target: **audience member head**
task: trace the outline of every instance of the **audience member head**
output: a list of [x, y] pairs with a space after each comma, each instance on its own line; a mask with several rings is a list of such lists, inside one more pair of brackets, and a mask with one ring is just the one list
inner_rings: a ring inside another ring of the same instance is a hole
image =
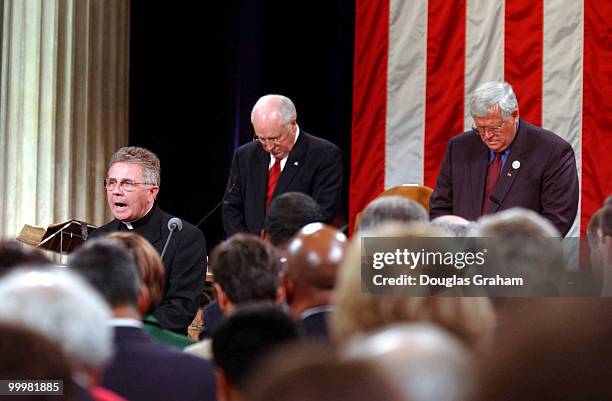
[[600, 218], [600, 222], [598, 232], [599, 245], [600, 247], [602, 258], [603, 263], [608, 266], [612, 264], [612, 206], [605, 206], [601, 209]]
[[[55, 341], [24, 326], [4, 323], [0, 323], [0, 379], [23, 380], [63, 380], [63, 393], [62, 400], [74, 400], [73, 393], [74, 389], [72, 384], [70, 366], [61, 349]], [[21, 401], [36, 401], [57, 400], [57, 396], [40, 394], [30, 395], [20, 395], [17, 399]]]
[[275, 197], [271, 202], [264, 223], [263, 237], [271, 242], [277, 248], [284, 247], [289, 240], [294, 236], [296, 232], [309, 223], [318, 222], [322, 221], [322, 214], [319, 206], [314, 199], [304, 193], [296, 192], [288, 192]]
[[51, 264], [51, 261], [39, 249], [27, 246], [15, 240], [4, 240], [0, 242], [0, 277], [15, 267], [19, 266], [38, 265], [36, 266]]
[[538, 238], [559, 237], [559, 233], [556, 229], [549, 221], [532, 210], [516, 207], [493, 214], [482, 216], [477, 222], [477, 231], [480, 236], [485, 237], [497, 237], [501, 238], [516, 237], [534, 237]]
[[148, 308], [145, 313], [152, 313], [160, 304], [164, 296], [165, 278], [165, 272], [163, 263], [156, 249], [144, 237], [132, 232], [113, 232], [108, 235], [109, 238], [117, 240], [123, 244], [132, 254], [135, 259], [141, 281], [148, 291], [150, 303]]
[[217, 370], [217, 392], [220, 400], [228, 401], [240, 399], [247, 378], [252, 368], [268, 354], [281, 344], [287, 343], [297, 338], [297, 330], [291, 318], [284, 311], [272, 306], [248, 306], [239, 310], [228, 318], [213, 334], [213, 350], [214, 360]]
[[77, 275], [70, 271], [60, 268], [49, 270], [17, 270], [4, 277], [0, 282], [0, 321], [21, 324], [49, 338], [59, 344], [68, 360], [76, 381], [87, 388], [95, 382], [112, 355], [112, 329], [106, 322], [112, 316], [109, 308], [99, 295], [84, 281]]
[[226, 315], [231, 314], [238, 305], [264, 302], [275, 303], [283, 297], [280, 290], [279, 263], [273, 248], [262, 240], [250, 234], [236, 234], [217, 246], [212, 252], [210, 262], [215, 282], [214, 286], [217, 292], [219, 306]]
[[360, 232], [370, 230], [390, 222], [406, 223], [413, 222], [425, 222], [429, 220], [428, 213], [420, 204], [405, 197], [393, 195], [395, 196], [383, 196], [375, 199], [367, 205], [361, 215], [358, 228]]
[[612, 206], [612, 195], [608, 195], [610, 196], [607, 196], [604, 202], [604, 206]]
[[592, 249], [599, 246], [599, 232], [601, 225], [601, 215], [605, 207], [605, 206], [593, 213], [589, 222], [587, 226], [586, 233], [590, 248]]
[[134, 258], [126, 248], [118, 241], [107, 238], [98, 238], [88, 241], [76, 252], [69, 262], [69, 266], [83, 277], [97, 290], [101, 293], [103, 297], [113, 310], [115, 315], [119, 309], [125, 309], [131, 312], [132, 317], [140, 318], [139, 312], [145, 311], [149, 304], [147, 297], [143, 295], [140, 286], [140, 280], [138, 276], [138, 270]]
[[296, 141], [297, 127], [297, 116], [296, 109], [292, 101], [286, 97], [281, 95], [269, 94], [261, 97], [254, 106], [251, 113], [251, 120], [255, 133], [255, 139], [260, 143], [264, 150], [277, 159], [282, 159], [287, 156], [293, 147]]
[[497, 336], [491, 352], [481, 363], [481, 393], [477, 400], [538, 400], [543, 401], [608, 399], [612, 391], [612, 384], [608, 367], [612, 365], [612, 324], [609, 318], [612, 308], [610, 299], [562, 298], [560, 299], [543, 299], [533, 304]]
[[601, 215], [604, 208], [602, 208], [593, 213], [587, 227], [586, 231], [590, 253], [591, 271], [601, 276], [603, 272], [603, 262], [599, 232], [601, 225]]
[[605, 206], [601, 209], [600, 218], [600, 224], [598, 232], [599, 234], [600, 240], [606, 237], [612, 237], [612, 206]]
[[149, 150], [139, 147], [123, 147], [113, 154], [110, 161], [109, 168], [105, 182], [108, 203], [112, 213], [117, 220], [129, 222], [142, 218], [152, 208], [158, 193], [160, 184], [160, 162], [157, 156]]
[[287, 302], [290, 308], [292, 316], [297, 319], [304, 310], [318, 306], [329, 305], [331, 293], [335, 286], [337, 273], [348, 244], [348, 240], [344, 234], [331, 226], [320, 223], [311, 223], [300, 230], [289, 243], [286, 250], [286, 272], [283, 278]]
[[435, 326], [419, 323], [393, 325], [367, 336], [354, 338], [345, 349], [345, 355], [352, 359], [365, 359], [377, 364], [403, 393], [405, 400], [418, 401], [462, 401], [471, 399], [476, 389], [476, 373], [472, 355], [464, 345], [450, 335]]
[[475, 228], [475, 224], [459, 216], [453, 215], [443, 215], [431, 220], [431, 226], [442, 228], [448, 234], [453, 237], [467, 237], [471, 234], [473, 229]]
[[[374, 295], [362, 290], [361, 263], [361, 243], [357, 237], [351, 243], [339, 272], [336, 290], [333, 296], [335, 307], [331, 314], [330, 327], [333, 338], [342, 344], [355, 335], [368, 333], [398, 322], [427, 322], [440, 326], [456, 336], [468, 345], [475, 345], [489, 338], [495, 325], [495, 317], [489, 298], [452, 296], [409, 297], [398, 295]], [[408, 225], [387, 225], [368, 233], [368, 236], [405, 238], [418, 237], [443, 237], [444, 233], [438, 228], [432, 227], [426, 223], [413, 223]]]
[[246, 391], [247, 399], [254, 401], [343, 401], [347, 400], [356, 401], [384, 400], [391, 401], [407, 401], [402, 398], [400, 391], [393, 386], [384, 373], [373, 364], [364, 360], [341, 360], [331, 348], [314, 343], [296, 343], [282, 347], [268, 357], [257, 368], [258, 376], [252, 376]]
[[[558, 296], [563, 272], [565, 268], [564, 254], [558, 232], [550, 222], [533, 211], [520, 208], [513, 208], [495, 214], [483, 216], [478, 220], [475, 232], [476, 236], [483, 237], [488, 245], [487, 268], [494, 268], [498, 274], [504, 277], [524, 277], [523, 296]], [[503, 292], [503, 288], [499, 288], [498, 293]], [[513, 289], [514, 295], [521, 295], [516, 293]]]

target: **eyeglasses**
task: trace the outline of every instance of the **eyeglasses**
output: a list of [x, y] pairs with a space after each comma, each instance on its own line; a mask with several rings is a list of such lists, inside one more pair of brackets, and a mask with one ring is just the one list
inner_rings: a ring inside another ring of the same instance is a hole
[[487, 131], [493, 134], [499, 133], [502, 129], [504, 125], [506, 122], [506, 120], [503, 120], [499, 125], [490, 127], [492, 126], [487, 127], [472, 125], [472, 130], [477, 131], [480, 135], [484, 135]]
[[104, 179], [104, 185], [107, 191], [114, 191], [118, 184], [123, 191], [130, 192], [134, 191], [138, 185], [157, 185], [153, 184], [141, 182], [136, 182], [132, 180], [126, 179], [122, 180], [118, 182], [114, 179]]
[[264, 138], [258, 137], [256, 134], [253, 138], [253, 141], [257, 141], [263, 145], [269, 142], [273, 143], [271, 144], [276, 144], [280, 143], [281, 136], [276, 137]]

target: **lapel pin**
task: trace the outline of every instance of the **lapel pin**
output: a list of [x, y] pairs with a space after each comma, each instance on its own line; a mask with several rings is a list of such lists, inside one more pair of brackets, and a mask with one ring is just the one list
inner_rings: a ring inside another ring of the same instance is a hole
[[516, 160], [512, 162], [512, 168], [516, 170], [519, 169], [521, 164], [520, 161]]
[[294, 164], [296, 166], [298, 166], [299, 162], [298, 164], [298, 161], [295, 161]]
[[508, 177], [511, 177], [512, 175], [511, 171], [510, 173], [509, 171], [507, 174]]

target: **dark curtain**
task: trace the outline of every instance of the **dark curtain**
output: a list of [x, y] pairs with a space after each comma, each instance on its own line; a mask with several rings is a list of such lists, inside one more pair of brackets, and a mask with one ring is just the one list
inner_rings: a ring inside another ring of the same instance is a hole
[[[269, 1], [253, 0], [218, 2], [166, 2], [146, 0], [133, 0], [131, 20], [130, 97], [130, 145], [146, 146], [160, 156], [162, 167], [162, 181], [158, 202], [164, 210], [195, 224], [222, 199], [233, 151], [238, 146], [252, 139], [253, 133], [250, 121], [250, 111], [257, 98], [268, 93], [284, 94], [295, 102], [298, 113], [298, 123], [304, 130], [334, 142], [343, 150], [345, 171], [344, 194], [344, 211], [348, 210], [347, 203], [350, 149], [354, 19], [354, 0], [318, 1]], [[209, 250], [224, 238], [219, 209], [200, 226], [206, 237]], [[344, 223], [342, 214], [336, 224]]]

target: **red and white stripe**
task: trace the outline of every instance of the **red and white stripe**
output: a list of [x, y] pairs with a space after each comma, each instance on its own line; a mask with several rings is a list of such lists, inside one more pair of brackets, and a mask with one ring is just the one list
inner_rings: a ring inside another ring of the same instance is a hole
[[611, 0], [510, 0], [504, 1], [468, 0], [356, 0], [355, 50], [350, 200], [350, 221], [372, 199], [386, 188], [410, 182], [434, 186], [448, 139], [464, 131], [472, 124], [467, 107], [468, 97], [478, 83], [487, 80], [506, 80], [512, 84], [518, 97], [521, 118], [555, 132], [572, 144], [576, 153], [581, 184], [580, 216], [570, 234], [577, 235], [579, 227], [584, 231], [592, 213], [602, 205], [604, 197], [612, 193], [612, 30], [609, 17], [612, 13]]

